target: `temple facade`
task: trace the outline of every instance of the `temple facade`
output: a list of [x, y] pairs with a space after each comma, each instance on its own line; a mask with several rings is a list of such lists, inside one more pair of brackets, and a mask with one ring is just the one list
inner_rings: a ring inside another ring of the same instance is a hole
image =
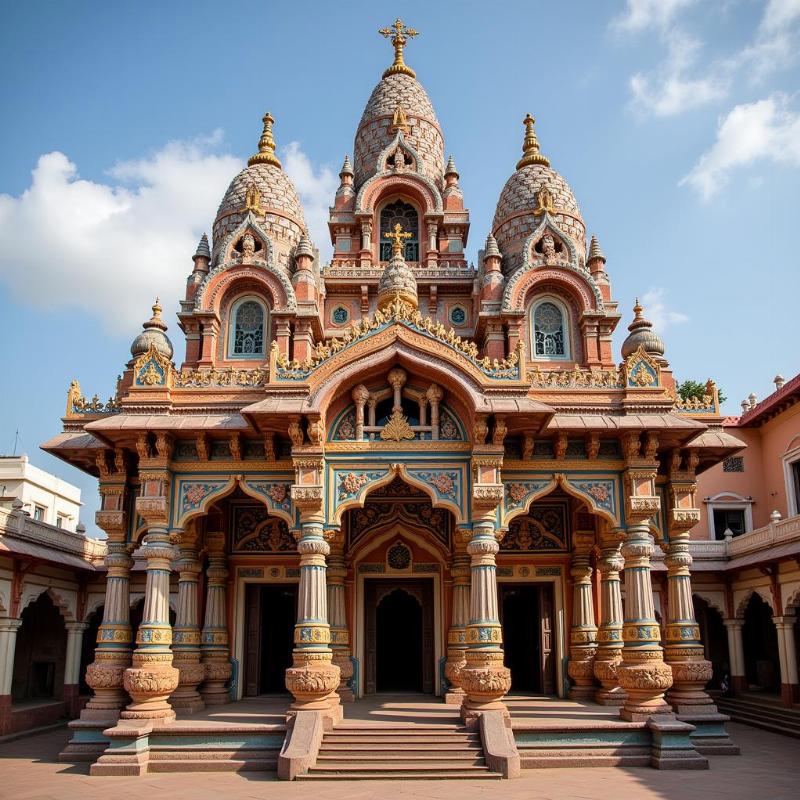
[[[701, 520], [696, 476], [744, 447], [722, 427], [714, 384], [703, 402], [680, 402], [664, 345], [637, 302], [621, 354], [611, 344], [620, 317], [603, 251], [587, 229], [571, 187], [540, 149], [531, 115], [524, 118], [521, 155], [502, 190], [476, 266], [465, 258], [471, 219], [433, 104], [403, 56], [413, 32], [399, 21], [385, 30], [396, 56], [367, 101], [330, 210], [331, 261], [322, 265], [307, 229], [299, 196], [277, 157], [272, 115], [266, 113], [257, 150], [224, 193], [209, 239], [201, 238], [176, 319], [183, 341], [177, 354], [158, 303], [131, 347], [131, 356], [109, 402], [85, 398], [76, 382], [69, 389], [64, 430], [44, 448], [98, 478], [102, 503], [96, 522], [108, 535], [107, 583], [95, 654], [85, 679], [94, 692], [77, 724], [78, 744], [98, 758], [96, 773], [143, 768], [141, 737], [209, 707], [289, 690], [284, 755], [293, 776], [313, 762], [315, 730], [335, 730], [348, 716], [348, 704], [383, 693], [422, 692], [454, 707], [466, 727], [479, 728], [486, 751], [513, 776], [516, 746], [496, 732], [514, 728], [509, 699], [520, 693], [600, 704], [656, 741], [655, 765], [668, 761], [668, 733], [688, 765], [703, 764], [702, 754], [730, 746], [705, 685], [712, 676], [692, 606], [690, 531]], [[134, 640], [129, 612], [131, 592], [143, 593], [143, 612]], [[664, 582], [651, 580], [653, 550], [663, 553]]]

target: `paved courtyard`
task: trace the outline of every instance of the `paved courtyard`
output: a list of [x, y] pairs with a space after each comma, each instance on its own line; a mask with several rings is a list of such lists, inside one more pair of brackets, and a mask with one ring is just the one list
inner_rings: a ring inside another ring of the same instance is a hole
[[108, 800], [118, 797], [145, 797], [149, 800], [180, 800], [248, 798], [313, 798], [317, 800], [367, 800], [371, 798], [418, 798], [451, 800], [457, 794], [460, 800], [501, 796], [505, 800], [563, 800], [595, 798], [674, 798], [678, 800], [735, 800], [739, 798], [762, 800], [795, 800], [800, 790], [800, 741], [730, 723], [731, 734], [744, 753], [738, 757], [711, 757], [711, 770], [700, 772], [663, 772], [646, 768], [553, 769], [524, 771], [522, 779], [508, 782], [482, 781], [435, 782], [431, 781], [298, 783], [284, 783], [258, 773], [230, 774], [176, 774], [150, 775], [139, 778], [89, 778], [87, 764], [72, 766], [55, 760], [68, 735], [65, 728], [0, 745], [0, 797], [6, 800]]

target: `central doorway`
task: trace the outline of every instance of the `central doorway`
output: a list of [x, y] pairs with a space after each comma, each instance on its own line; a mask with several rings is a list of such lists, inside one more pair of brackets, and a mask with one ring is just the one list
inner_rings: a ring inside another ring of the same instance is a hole
[[553, 587], [551, 583], [502, 583], [498, 585], [505, 665], [511, 670], [511, 691], [518, 693], [555, 694], [555, 658], [553, 650]]
[[298, 584], [247, 584], [246, 589], [246, 626], [244, 668], [244, 696], [254, 696], [262, 694], [286, 693], [285, 670], [291, 665], [298, 590]]
[[429, 580], [366, 580], [365, 587], [365, 694], [404, 692], [431, 693], [435, 692], [433, 598], [433, 581]]

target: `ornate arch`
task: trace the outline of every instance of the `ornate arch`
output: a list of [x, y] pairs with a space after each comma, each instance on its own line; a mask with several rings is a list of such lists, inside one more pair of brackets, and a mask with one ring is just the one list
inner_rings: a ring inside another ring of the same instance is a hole
[[252, 211], [248, 211], [238, 226], [226, 236], [222, 242], [213, 265], [212, 273], [220, 265], [236, 263], [236, 261], [225, 258], [225, 254], [229, 252], [233, 243], [249, 229], [254, 232], [262, 243], [268, 258], [259, 260], [275, 268], [274, 247], [268, 233], [264, 229], [256, 216]]
[[552, 477], [530, 480], [503, 479], [504, 497], [501, 509], [501, 528], [507, 528], [509, 522], [516, 517], [527, 513], [534, 501], [548, 494], [557, 487], [587, 504], [590, 510], [615, 527], [620, 527], [618, 500], [618, 485], [616, 477], [572, 477], [566, 473], [553, 473]]
[[172, 529], [183, 529], [192, 520], [207, 513], [210, 506], [234, 492], [238, 486], [246, 494], [258, 500], [266, 506], [270, 514], [282, 519], [292, 526], [295, 522], [295, 513], [290, 494], [291, 481], [276, 479], [249, 478], [242, 475], [235, 475], [216, 478], [179, 478], [176, 482], [176, 487], [173, 498], [174, 504]]
[[724, 598], [724, 593], [718, 593], [723, 595], [722, 597], [717, 596], [713, 591], [693, 588], [692, 594], [703, 600], [711, 608], [712, 608], [719, 613], [723, 620], [727, 618], [727, 612], [725, 608]]
[[284, 313], [296, 311], [296, 296], [289, 280], [281, 271], [266, 265], [233, 263], [224, 265], [209, 273], [197, 293], [194, 307], [194, 311], [213, 311], [219, 314], [222, 299], [235, 282], [245, 279], [256, 284], [265, 291], [270, 301], [272, 313]]
[[19, 608], [19, 616], [33, 602], [37, 600], [42, 594], [47, 594], [65, 621], [70, 622], [76, 621], [76, 615], [75, 610], [76, 602], [76, 598], [62, 595], [53, 587], [47, 587], [40, 585], [30, 585], [30, 583], [23, 593]]
[[329, 490], [332, 494], [330, 506], [331, 513], [330, 518], [333, 524], [339, 525], [344, 512], [349, 509], [363, 507], [367, 495], [372, 491], [388, 484], [397, 476], [410, 485], [420, 489], [429, 497], [434, 508], [443, 508], [452, 512], [457, 526], [465, 520], [464, 505], [464, 482], [463, 469], [461, 465], [450, 467], [411, 467], [401, 463], [393, 463], [386, 466], [367, 469], [350, 469], [343, 467], [333, 469]]
[[[527, 296], [534, 285], [544, 280], [551, 280], [563, 283], [581, 298], [585, 311], [604, 311], [604, 305], [599, 288], [589, 273], [578, 265], [577, 251], [569, 236], [561, 231], [549, 215], [545, 213], [541, 223], [527, 238], [523, 247], [523, 265], [510, 276], [506, 283], [502, 304], [502, 311], [523, 310]], [[558, 266], [534, 264], [530, 256], [535, 244], [544, 233], [549, 228], [567, 247], [570, 255], [569, 262]]]
[[797, 585], [790, 593], [788, 598], [784, 606], [784, 615], [797, 614], [800, 607], [800, 585]]
[[82, 622], [88, 623], [92, 615], [98, 612], [100, 608], [104, 606], [105, 602], [105, 594], [98, 594], [86, 605]]
[[768, 587], [764, 586], [760, 586], [746, 590], [735, 610], [735, 617], [743, 618], [750, 601], [754, 595], [758, 595], [769, 607], [774, 615], [776, 614], [774, 603], [771, 593]]
[[377, 534], [357, 543], [351, 553], [354, 564], [362, 563], [367, 560], [367, 556], [390, 541], [398, 538], [413, 543], [421, 549], [431, 554], [438, 562], [442, 562], [448, 554], [443, 544], [435, 537], [423, 534], [421, 527], [419, 530], [401, 523], [394, 521], [387, 525], [386, 529]]

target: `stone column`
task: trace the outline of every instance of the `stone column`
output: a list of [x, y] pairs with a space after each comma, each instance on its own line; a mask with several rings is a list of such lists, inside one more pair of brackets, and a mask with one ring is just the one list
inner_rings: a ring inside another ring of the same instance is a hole
[[106, 721], [110, 724], [119, 717], [120, 710], [127, 702], [127, 695], [123, 687], [125, 670], [131, 666], [131, 648], [132, 630], [130, 624], [130, 570], [133, 564], [125, 542], [109, 540], [105, 561], [107, 572], [103, 619], [98, 632], [94, 661], [87, 667], [86, 680], [94, 694], [81, 713], [81, 719]]
[[463, 543], [458, 542], [452, 560], [450, 571], [453, 580], [451, 625], [448, 634], [447, 658], [444, 671], [446, 678], [450, 685], [444, 699], [447, 704], [461, 705], [465, 696], [461, 683], [461, 672], [465, 665], [466, 639], [466, 627], [470, 617], [470, 558], [465, 549]]
[[623, 617], [620, 578], [619, 574], [625, 564], [620, 550], [621, 544], [621, 536], [617, 531], [603, 538], [601, 555], [597, 565], [600, 575], [600, 611], [601, 617], [598, 632], [598, 645], [594, 662], [594, 674], [602, 686], [595, 693], [595, 702], [605, 705], [623, 705], [626, 696], [619, 684], [617, 671], [622, 658], [622, 639]]
[[67, 622], [65, 625], [67, 633], [67, 645], [65, 663], [63, 698], [68, 704], [70, 716], [77, 716], [79, 712], [80, 678], [80, 665], [82, 649], [83, 633], [88, 628], [88, 624], [83, 622]]
[[11, 710], [11, 693], [17, 632], [22, 623], [21, 619], [0, 617], [0, 736], [9, 733]]
[[178, 586], [178, 607], [173, 634], [173, 665], [179, 670], [179, 682], [177, 688], [170, 698], [172, 707], [188, 714], [196, 713], [204, 708], [204, 702], [197, 689], [198, 685], [205, 679], [205, 668], [201, 661], [201, 636], [198, 615], [198, 583], [201, 566], [198, 556], [195, 531], [182, 531], [179, 547], [179, 556], [175, 564], [179, 573]]
[[798, 686], [798, 673], [795, 638], [795, 616], [777, 616], [772, 618], [776, 626], [778, 642], [781, 679], [781, 699], [784, 705], [791, 707], [800, 697], [800, 686]]
[[330, 634], [332, 654], [332, 663], [340, 669], [340, 682], [337, 691], [341, 702], [354, 702], [354, 692], [350, 685], [354, 672], [351, 658], [349, 630], [347, 622], [345, 591], [345, 580], [347, 573], [343, 552], [344, 540], [343, 534], [339, 533], [331, 544], [331, 553], [328, 559], [327, 578], [327, 599], [330, 624]]
[[593, 664], [597, 647], [597, 628], [595, 624], [591, 561], [590, 553], [594, 540], [594, 532], [576, 531], [573, 538], [575, 550], [572, 559], [571, 573], [573, 580], [573, 610], [570, 637], [570, 658], [568, 666], [568, 673], [573, 682], [569, 694], [571, 700], [587, 700], [594, 696], [594, 677]]
[[724, 624], [727, 630], [730, 668], [731, 688], [736, 695], [747, 689], [745, 673], [745, 667], [742, 631], [744, 620], [740, 618], [724, 619]]
[[301, 519], [301, 532], [298, 544], [298, 551], [300, 555], [300, 577], [297, 620], [294, 637], [293, 665], [286, 670], [286, 686], [295, 697], [288, 714], [293, 717], [299, 711], [314, 711], [322, 713], [326, 729], [342, 719], [342, 709], [336, 690], [340, 683], [340, 668], [332, 663], [331, 637], [327, 614], [326, 579], [326, 557], [331, 550], [323, 535], [323, 525], [319, 519]]
[[495, 537], [494, 522], [483, 519], [474, 524], [472, 537], [467, 547], [471, 562], [470, 620], [467, 629], [467, 649], [465, 653], [465, 665], [461, 671], [461, 686], [466, 695], [462, 708], [462, 719], [468, 724], [474, 724], [482, 712], [500, 710], [508, 718], [508, 711], [501, 699], [509, 691], [511, 684], [510, 670], [503, 665], [502, 632], [498, 616], [498, 603], [496, 573], [496, 555], [500, 547]]
[[231, 676], [232, 670], [229, 657], [227, 620], [226, 615], [226, 581], [228, 574], [225, 550], [225, 537], [223, 532], [206, 532], [206, 541], [208, 557], [205, 619], [201, 636], [201, 648], [202, 664], [205, 670], [205, 680], [200, 690], [200, 694], [206, 705], [220, 705], [230, 702], [230, 695], [227, 683]]
[[137, 646], [132, 658], [132, 666], [124, 672], [124, 686], [133, 700], [120, 715], [123, 719], [151, 719], [172, 720], [176, 716], [167, 700], [178, 684], [178, 670], [172, 666], [172, 632], [169, 620], [169, 598], [171, 563], [174, 553], [166, 527], [151, 526], [139, 551], [147, 561], [146, 568], [147, 572], [143, 616], [136, 639]]
[[700, 630], [695, 618], [692, 596], [690, 569], [692, 559], [689, 549], [689, 531], [684, 531], [670, 533], [670, 540], [665, 546], [668, 589], [668, 603], [665, 639], [665, 660], [672, 669], [673, 684], [667, 694], [666, 699], [678, 714], [716, 713], [717, 709], [704, 688], [712, 676], [712, 664], [704, 658], [704, 650], [700, 637]]
[[620, 712], [622, 718], [631, 721], [646, 720], [650, 715], [672, 713], [672, 709], [664, 698], [664, 693], [672, 684], [672, 671], [663, 660], [663, 651], [660, 645], [660, 630], [655, 616], [653, 600], [650, 559], [652, 551], [648, 523], [643, 520], [629, 523], [622, 551], [625, 562], [625, 618], [623, 628], [623, 640], [622, 663], [618, 669], [619, 684], [626, 692], [627, 698]]

